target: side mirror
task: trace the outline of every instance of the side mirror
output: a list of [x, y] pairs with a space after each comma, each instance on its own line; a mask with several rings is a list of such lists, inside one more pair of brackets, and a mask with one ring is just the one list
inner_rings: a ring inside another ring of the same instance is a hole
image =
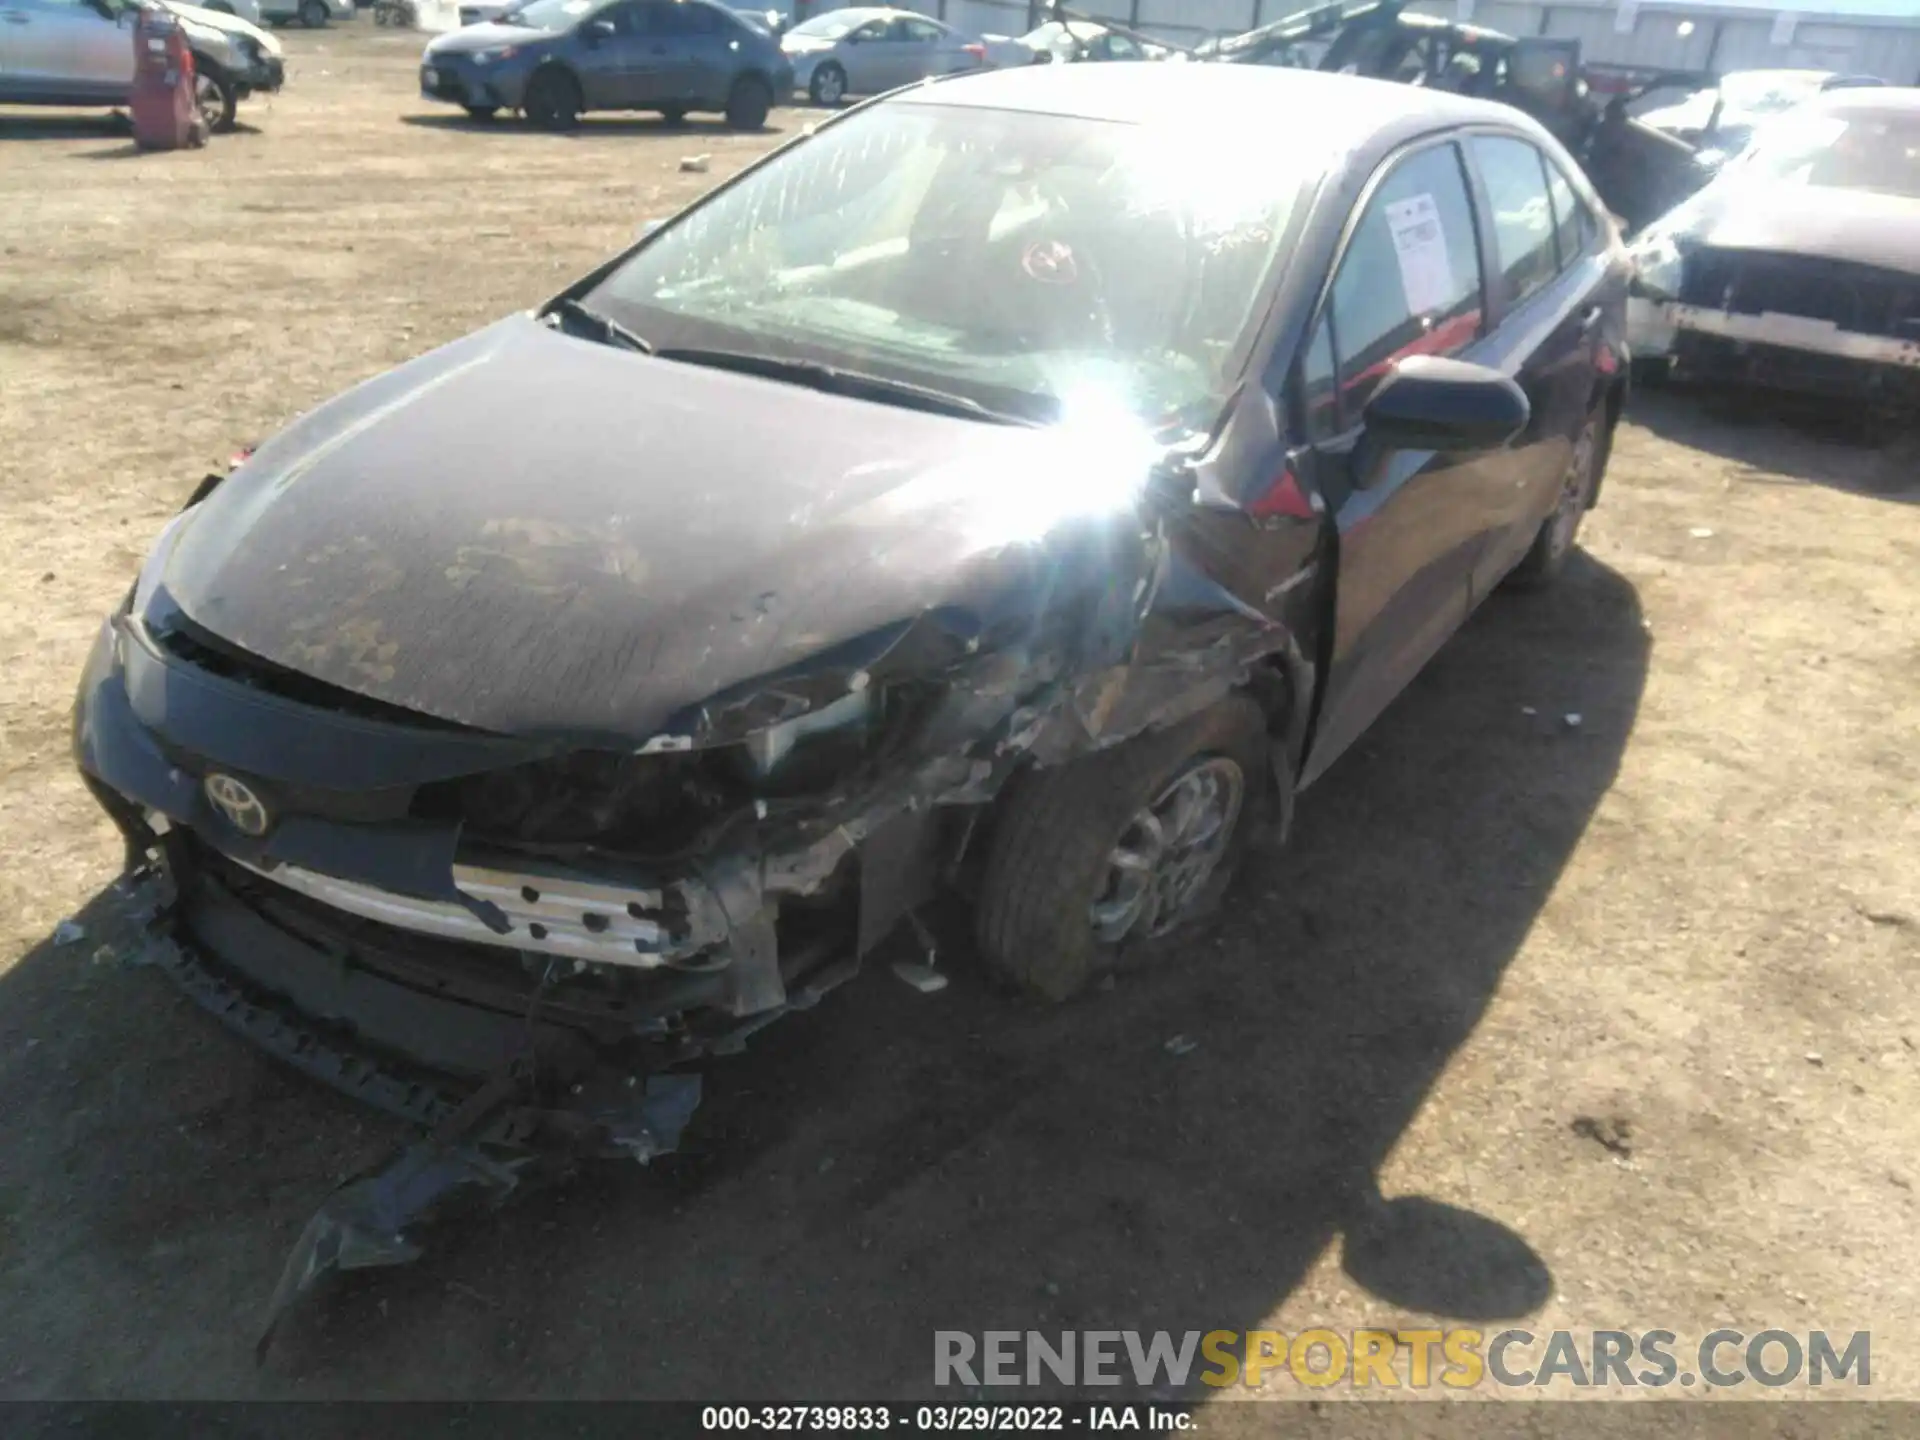
[[616, 32], [613, 22], [603, 19], [595, 19], [588, 22], [581, 30], [587, 44], [591, 47], [613, 38]]
[[1370, 442], [1385, 449], [1460, 452], [1486, 451], [1504, 446], [1524, 430], [1530, 418], [1530, 404], [1523, 390], [1510, 378], [1487, 367], [1464, 361], [1415, 355], [1397, 362], [1375, 391], [1365, 408], [1364, 421]]

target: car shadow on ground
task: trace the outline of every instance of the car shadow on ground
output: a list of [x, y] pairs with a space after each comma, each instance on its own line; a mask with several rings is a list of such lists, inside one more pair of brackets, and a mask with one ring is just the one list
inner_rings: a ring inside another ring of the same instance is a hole
[[74, 112], [70, 111], [37, 112], [17, 110], [0, 110], [0, 143], [19, 141], [90, 139], [131, 134], [131, 122], [123, 111]]
[[552, 131], [505, 113], [483, 121], [459, 112], [446, 113], [405, 114], [399, 117], [403, 124], [426, 129], [485, 134], [587, 138], [611, 135], [629, 135], [649, 137], [712, 138], [774, 136], [784, 133], [782, 126], [771, 123], [754, 132], [735, 130], [720, 116], [690, 115], [676, 123], [657, 115], [621, 115], [589, 114], [582, 117], [577, 125], [566, 131]]
[[1579, 1237], [1521, 1237], [1502, 1223], [1500, 1193], [1382, 1195], [1376, 1176], [1455, 1052], [1473, 1031], [1618, 770], [1646, 680], [1650, 644], [1633, 590], [1619, 574], [1577, 555], [1562, 586], [1541, 597], [1496, 596], [1302, 803], [1289, 849], [1256, 857], [1218, 916], [1080, 1001], [1049, 1008], [1008, 999], [982, 980], [957, 924], [937, 923], [951, 986], [929, 997], [894, 981], [885, 963], [709, 1070], [709, 1097], [677, 1155], [647, 1170], [605, 1165], [499, 1214], [443, 1227], [420, 1263], [342, 1280], [290, 1318], [264, 1371], [249, 1351], [282, 1256], [325, 1191], [398, 1138], [398, 1129], [259, 1058], [141, 969], [106, 893], [78, 917], [87, 937], [37, 946], [0, 983], [0, 1092], [15, 1139], [0, 1156], [0, 1252], [17, 1280], [5, 1328], [16, 1394], [142, 1394], [184, 1372], [208, 1395], [384, 1396], [923, 1397], [932, 1394], [934, 1330], [1247, 1329], [1260, 1326], [1330, 1245], [1362, 1289], [1392, 1305], [1480, 1322], [1528, 1314], [1549, 1296], [1554, 1249]]
[[1664, 439], [1736, 462], [1743, 467], [1738, 478], [1755, 483], [1780, 483], [1782, 477], [1906, 503], [1920, 503], [1920, 415], [1897, 418], [1872, 414], [1857, 404], [1727, 386], [1658, 384], [1637, 386], [1630, 407], [1631, 418]]

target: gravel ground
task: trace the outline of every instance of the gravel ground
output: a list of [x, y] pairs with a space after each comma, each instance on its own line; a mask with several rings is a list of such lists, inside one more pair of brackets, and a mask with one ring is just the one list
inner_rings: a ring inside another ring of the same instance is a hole
[[[0, 519], [14, 563], [1, 575], [0, 960], [0, 1394], [16, 1397], [925, 1396], [935, 1328], [1340, 1329], [1526, 1316], [1527, 1328], [1873, 1330], [1874, 1395], [1920, 1397], [1920, 763], [1919, 448], [1714, 397], [1659, 392], [1635, 401], [1571, 583], [1544, 600], [1496, 598], [1303, 803], [1292, 850], [1260, 864], [1222, 918], [1106, 992], [1052, 1011], [997, 999], [956, 942], [951, 988], [928, 999], [875, 972], [720, 1067], [686, 1154], [650, 1172], [609, 1171], [453, 1234], [419, 1266], [360, 1279], [295, 1317], [263, 1369], [249, 1348], [280, 1259], [329, 1185], [378, 1155], [395, 1130], [253, 1055], [134, 967], [106, 895], [119, 850], [69, 768], [66, 712], [86, 644], [154, 534], [204, 471], [335, 391], [544, 294], [807, 120], [781, 111], [768, 137], [613, 118], [567, 138], [465, 124], [415, 98], [417, 40], [356, 24], [288, 36], [292, 82], [205, 151], [145, 157], [97, 117], [0, 113]], [[1423, 1433], [1463, 1428], [1434, 1407]], [[52, 943], [67, 915], [87, 938]]]

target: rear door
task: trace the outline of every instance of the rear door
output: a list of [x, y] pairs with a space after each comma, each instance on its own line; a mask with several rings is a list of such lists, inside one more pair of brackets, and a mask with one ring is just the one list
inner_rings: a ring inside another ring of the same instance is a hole
[[1299, 463], [1334, 516], [1337, 538], [1333, 637], [1316, 732], [1302, 781], [1314, 778], [1365, 728], [1464, 619], [1470, 605], [1470, 580], [1498, 506], [1504, 456], [1382, 450], [1367, 440], [1365, 404], [1397, 360], [1419, 354], [1480, 360], [1489, 345], [1480, 241], [1461, 150], [1450, 138], [1404, 153], [1383, 166], [1356, 209], [1294, 384], [1300, 429], [1309, 441]]
[[930, 76], [952, 74], [975, 68], [982, 62], [965, 49], [966, 41], [957, 33], [924, 19], [907, 17], [895, 21], [895, 30], [902, 35], [908, 73], [901, 83], [909, 83]]
[[9, 88], [24, 98], [85, 103], [119, 104], [125, 101], [134, 72], [130, 9], [110, 15], [81, 0], [0, 0], [0, 26]]
[[1475, 569], [1475, 597], [1485, 595], [1524, 554], [1555, 501], [1569, 469], [1574, 443], [1599, 390], [1596, 362], [1604, 317], [1600, 296], [1606, 268], [1596, 219], [1581, 205], [1566, 178], [1536, 146], [1518, 135], [1482, 133], [1469, 136], [1466, 149], [1477, 178], [1497, 269], [1491, 285], [1499, 329], [1494, 347], [1499, 366], [1511, 371], [1527, 393], [1532, 412], [1527, 432], [1509, 457], [1493, 536]]

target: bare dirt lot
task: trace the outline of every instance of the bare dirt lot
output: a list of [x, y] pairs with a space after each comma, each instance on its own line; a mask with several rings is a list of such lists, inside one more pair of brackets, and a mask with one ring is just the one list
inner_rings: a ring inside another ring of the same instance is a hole
[[[717, 1069], [685, 1154], [650, 1171], [608, 1171], [452, 1235], [419, 1266], [357, 1279], [295, 1317], [262, 1370], [250, 1347], [281, 1258], [325, 1190], [390, 1144], [397, 1129], [256, 1057], [139, 967], [103, 899], [120, 851], [68, 763], [67, 706], [88, 642], [158, 529], [205, 471], [335, 391], [552, 290], [806, 120], [782, 111], [764, 138], [615, 118], [566, 138], [469, 124], [415, 98], [418, 40], [358, 23], [289, 36], [291, 84], [204, 152], [146, 156], [94, 116], [0, 115], [0, 654], [0, 928], [0, 1395], [910, 1397], [930, 1392], [934, 1329], [1334, 1329], [1527, 1315], [1529, 1328], [1873, 1330], [1873, 1394], [1920, 1396], [1920, 453], [1674, 393], [1636, 400], [1573, 582], [1544, 600], [1497, 597], [1303, 804], [1292, 850], [1262, 862], [1222, 919], [1107, 992], [1049, 1011], [993, 995], [956, 944], [951, 989], [928, 999], [875, 970]], [[52, 943], [68, 915], [86, 939]]]

